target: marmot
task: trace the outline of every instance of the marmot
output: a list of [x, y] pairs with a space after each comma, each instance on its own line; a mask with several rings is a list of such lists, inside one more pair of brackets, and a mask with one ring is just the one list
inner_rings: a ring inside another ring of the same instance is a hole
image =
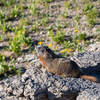
[[43, 67], [46, 68], [47, 71], [57, 75], [59, 75], [63, 77], [67, 77], [80, 78], [87, 80], [93, 81], [94, 82], [98, 82], [98, 79], [97, 78], [93, 76], [83, 75], [81, 71], [80, 70], [79, 66], [73, 61], [69, 59], [62, 57], [60, 57], [54, 53], [51, 49], [46, 46], [38, 45], [40, 46], [35, 47], [36, 53], [37, 51], [37, 56], [38, 56]]

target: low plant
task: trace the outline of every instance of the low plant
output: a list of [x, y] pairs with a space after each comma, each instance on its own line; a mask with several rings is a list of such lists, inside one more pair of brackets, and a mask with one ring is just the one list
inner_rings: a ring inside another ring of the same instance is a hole
[[54, 0], [39, 0], [41, 4], [42, 3], [50, 3]]
[[0, 11], [0, 22], [2, 22], [5, 18], [5, 14], [1, 9]]
[[77, 24], [79, 24], [80, 18], [79, 14], [78, 16], [77, 14], [74, 18]]
[[64, 4], [66, 9], [68, 10], [70, 7], [70, 1], [65, 1], [65, 3]]
[[5, 6], [11, 6], [11, 5], [16, 3], [16, 0], [0, 0], [0, 3]]
[[[13, 64], [11, 65], [7, 64], [9, 63], [5, 61], [5, 56], [4, 56], [0, 54], [0, 75], [4, 75], [5, 73], [10, 72], [10, 73], [13, 72], [17, 73], [18, 71], [18, 69], [16, 69], [16, 68]], [[19, 74], [20, 73], [18, 73], [18, 74]]]
[[24, 44], [30, 45], [31, 43], [31, 38], [27, 37], [26, 36], [26, 30], [24, 26], [20, 27], [19, 27], [15, 30], [15, 34], [13, 38], [11, 38], [9, 43], [10, 45], [10, 50], [11, 50], [17, 54], [20, 54], [21, 52], [21, 46]]
[[87, 36], [85, 33], [79, 33], [81, 34], [76, 34], [74, 39], [71, 41], [65, 41], [62, 43], [65, 48], [71, 48], [73, 51], [78, 50], [79, 52], [83, 52], [85, 47], [83, 43], [81, 42], [84, 42]]
[[99, 32], [98, 40], [100, 41], [100, 34]]
[[[59, 31], [61, 29], [64, 28], [64, 24], [63, 26], [59, 20], [58, 23], [57, 21], [55, 25]], [[65, 22], [65, 24], [66, 24], [66, 23]]]
[[81, 34], [77, 35], [77, 39], [80, 40], [85, 40], [87, 36], [85, 33], [79, 33]]
[[97, 37], [100, 42], [100, 29], [97, 29], [96, 32], [98, 32], [98, 36]]
[[64, 41], [64, 39], [65, 33], [63, 31], [59, 30], [58, 29], [55, 33], [55, 35], [54, 35], [52, 30], [51, 30], [49, 31], [48, 32], [48, 36], [50, 36], [52, 40], [58, 43], [60, 43]]
[[99, 5], [100, 4], [100, 0], [98, 0]]
[[93, 8], [94, 7], [93, 4], [89, 3], [87, 3], [83, 6], [83, 10], [82, 8], [84, 14], [86, 14], [90, 12]]
[[22, 15], [21, 14], [21, 13], [19, 8], [16, 4], [13, 9], [11, 11], [10, 18], [15, 18]]
[[10, 48], [12, 51], [17, 53], [18, 55], [20, 53], [21, 49], [21, 44], [23, 44], [25, 37], [25, 32], [26, 32], [25, 28], [21, 27], [23, 28], [20, 28], [15, 31], [15, 35], [14, 35], [13, 39], [10, 40]]
[[93, 27], [96, 21], [96, 20], [98, 13], [97, 9], [95, 8], [93, 8], [87, 15], [87, 19], [90, 26], [91, 27]]
[[13, 30], [13, 29], [11, 25], [11, 23], [6, 23], [6, 21], [4, 19], [2, 23], [0, 23], [0, 31], [1, 29], [3, 33], [5, 33]]
[[[73, 40], [73, 41], [76, 46], [81, 43], [84, 41], [85, 41], [85, 40], [87, 36], [85, 33], [79, 33], [81, 34], [76, 34]], [[77, 48], [78, 47], [76, 47], [76, 48]]]
[[49, 3], [53, 1], [54, 0], [43, 0], [48, 3]]
[[79, 42], [73, 41], [75, 42], [68, 41], [64, 41], [63, 44], [64, 48], [69, 48], [70, 50], [70, 47], [72, 51], [76, 51], [77, 50], [79, 52], [83, 52], [85, 49], [84, 50], [85, 46], [84, 45], [77, 43]]
[[57, 30], [55, 36], [53, 37], [54, 41], [58, 43], [63, 42], [65, 34], [65, 33], [59, 30]]
[[63, 49], [59, 52], [63, 55], [61, 56], [71, 56], [72, 54], [72, 49], [68, 48], [67, 49]]
[[1, 34], [0, 39], [0, 41], [3, 41], [3, 36]]
[[46, 26], [49, 20], [49, 18], [48, 17], [44, 17], [43, 19], [42, 17], [41, 24], [41, 25]]
[[83, 45], [79, 45], [78, 43], [76, 50], [79, 52], [84, 52], [85, 50], [85, 46]]
[[38, 32], [39, 31], [39, 27], [40, 25], [39, 21], [35, 21], [33, 25], [32, 26], [32, 31]]
[[46, 30], [48, 33], [48, 34], [50, 33], [48, 32], [53, 30], [53, 26], [48, 26], [46, 29]]
[[95, 7], [90, 3], [86, 3], [83, 8], [83, 13], [87, 16], [87, 20], [89, 24], [90, 27], [93, 27], [95, 23], [96, 19], [98, 15], [98, 11], [97, 11], [96, 7]]
[[72, 48], [74, 51], [75, 46], [73, 42], [69, 41], [64, 41], [63, 44], [64, 48]]
[[0, 31], [1, 29], [3, 33], [5, 33], [7, 29], [6, 28], [6, 23], [4, 19], [3, 22], [0, 22]]
[[25, 18], [21, 18], [18, 22], [18, 28], [16, 29], [21, 29], [23, 27], [27, 26], [29, 21], [28, 22]]
[[38, 16], [38, 11], [39, 9], [37, 7], [37, 2], [34, 0], [32, 3], [32, 5], [28, 7], [30, 11], [30, 13], [34, 16]]
[[70, 3], [71, 2], [67, 1], [64, 3], [65, 11], [63, 15], [65, 18], [68, 17], [68, 12], [70, 7]]

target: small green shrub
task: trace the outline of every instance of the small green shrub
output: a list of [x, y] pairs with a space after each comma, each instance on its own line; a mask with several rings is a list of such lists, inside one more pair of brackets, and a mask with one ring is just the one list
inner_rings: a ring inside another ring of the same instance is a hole
[[98, 36], [97, 37], [100, 42], [100, 29], [95, 30], [98, 32]]
[[0, 23], [0, 31], [1, 29], [3, 33], [5, 33], [13, 30], [13, 29], [11, 25], [11, 23], [6, 23], [6, 21], [4, 19], [2, 23]]
[[0, 75], [4, 75], [5, 73], [14, 71], [16, 74], [17, 70], [14, 65], [9, 65], [8, 62], [5, 61], [5, 56], [4, 56], [0, 54]]
[[87, 34], [81, 33], [78, 35], [78, 39], [81, 40], [85, 40], [87, 36], [85, 35]]
[[6, 23], [4, 19], [3, 22], [0, 22], [0, 31], [1, 29], [3, 33], [5, 33], [7, 29], [6, 28]]
[[93, 27], [95, 23], [97, 15], [98, 15], [98, 12], [96, 8], [93, 8], [87, 15], [87, 17], [90, 27]]
[[39, 30], [40, 23], [37, 21], [36, 20], [32, 26], [32, 31], [38, 32]]
[[53, 1], [54, 0], [44, 0], [49, 3]]
[[86, 3], [83, 8], [83, 12], [87, 17], [88, 22], [91, 28], [92, 27], [93, 27], [95, 23], [98, 13], [97, 8], [96, 10], [96, 6], [95, 8], [91, 3]]
[[41, 24], [44, 26], [46, 26], [49, 20], [48, 17], [44, 17], [41, 21]]
[[3, 36], [1, 34], [0, 39], [0, 41], [3, 41]]
[[0, 3], [5, 6], [11, 6], [11, 5], [16, 3], [16, 0], [0, 0]]
[[70, 3], [71, 2], [67, 1], [64, 3], [65, 11], [63, 15], [66, 19], [68, 16], [68, 12], [70, 7]]
[[78, 45], [80, 42], [85, 40], [87, 36], [85, 33], [81, 33], [77, 35], [76, 35], [73, 41], [74, 41], [75, 45]]
[[93, 8], [94, 6], [90, 3], [86, 3], [83, 7], [83, 9], [82, 9], [85, 14], [89, 13]]
[[64, 40], [64, 36], [65, 36], [64, 32], [58, 30], [57, 32], [56, 30], [56, 33], [54, 37], [53, 38], [55, 42], [59, 42], [58, 43], [63, 41]]
[[13, 9], [12, 8], [10, 18], [15, 18], [22, 15], [21, 14], [21, 13], [19, 8], [16, 4]]
[[1, 9], [0, 11], [0, 21], [2, 22], [5, 18], [5, 14]]
[[65, 48], [73, 48], [74, 50], [75, 46], [74, 42], [68, 41], [64, 41], [63, 44]]
[[78, 16], [77, 14], [74, 18], [77, 23], [78, 24], [79, 24], [80, 18], [79, 14]]
[[28, 7], [30, 11], [30, 12], [33, 16], [37, 16], [38, 18], [38, 11], [39, 9], [37, 7], [37, 2], [35, 1], [33, 1], [32, 5]]
[[65, 25], [60, 24], [62, 23], [58, 21], [55, 25], [56, 25], [57, 29], [59, 30], [65, 27], [63, 26]]
[[50, 36], [52, 40], [58, 43], [60, 43], [64, 41], [64, 39], [65, 33], [59, 30], [56, 31], [55, 35], [54, 35], [52, 30], [51, 30], [49, 31], [48, 32], [48, 36]]
[[25, 26], [21, 27], [17, 27], [19, 28], [15, 30], [15, 34], [13, 38], [9, 40], [11, 41], [9, 42], [10, 46], [10, 49], [17, 54], [20, 54], [21, 52], [21, 46], [24, 44], [30, 45], [31, 43], [31, 38], [25, 36], [26, 34], [26, 29], [23, 27]]
[[64, 5], [67, 10], [70, 8], [70, 1], [65, 1]]
[[40, 2], [46, 3], [50, 3], [54, 0], [43, 0]]
[[83, 45], [77, 45], [76, 51], [77, 50], [79, 52], [84, 52], [85, 50], [85, 46]]
[[25, 28], [21, 27], [23, 28], [20, 28], [15, 31], [15, 35], [14, 35], [13, 39], [10, 40], [10, 48], [12, 51], [17, 53], [18, 55], [20, 53], [21, 49], [21, 44], [23, 44], [25, 39], [25, 32], [26, 32]]

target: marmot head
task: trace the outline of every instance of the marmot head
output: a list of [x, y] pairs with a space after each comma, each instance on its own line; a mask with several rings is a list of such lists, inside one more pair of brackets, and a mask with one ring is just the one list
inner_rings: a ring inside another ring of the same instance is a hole
[[56, 55], [54, 53], [49, 47], [41, 45], [39, 45], [35, 47], [36, 53], [37, 51], [37, 56], [40, 57], [46, 58], [50, 57], [54, 57]]

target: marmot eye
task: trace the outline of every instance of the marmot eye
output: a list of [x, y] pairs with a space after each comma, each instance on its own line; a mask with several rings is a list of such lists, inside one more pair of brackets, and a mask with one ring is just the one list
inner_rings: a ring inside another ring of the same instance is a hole
[[45, 49], [41, 49], [41, 52], [45, 52]]

